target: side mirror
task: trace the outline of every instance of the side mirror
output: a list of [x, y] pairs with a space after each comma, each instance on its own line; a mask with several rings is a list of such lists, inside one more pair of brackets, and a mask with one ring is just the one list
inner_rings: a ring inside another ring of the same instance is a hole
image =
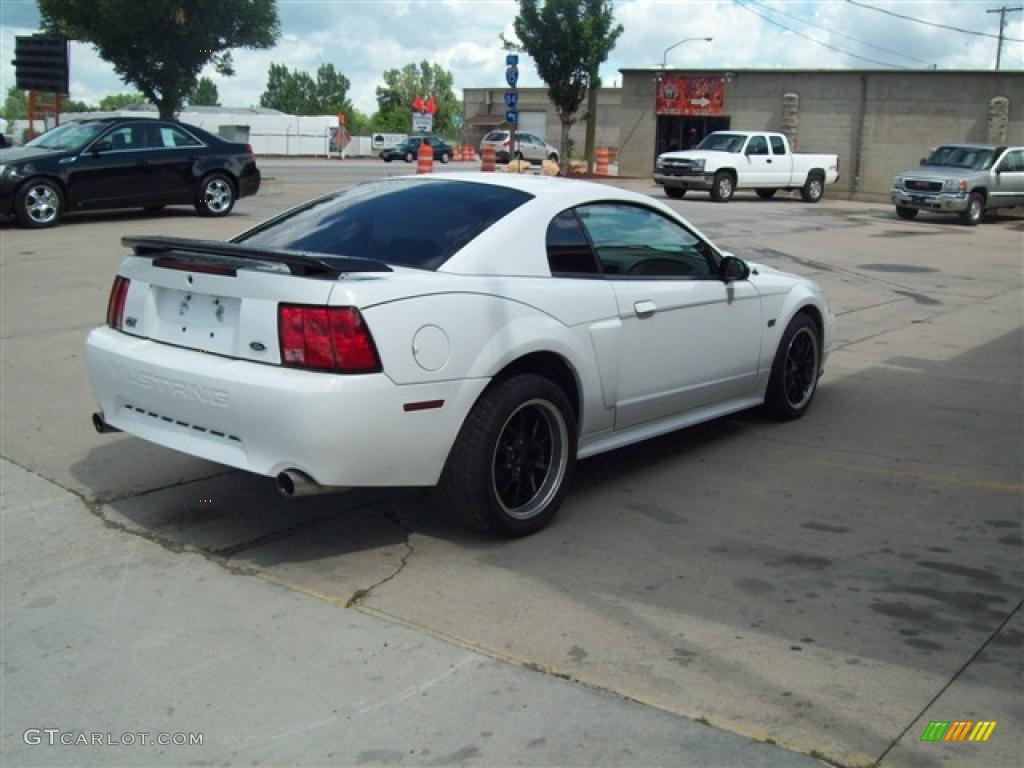
[[923, 166], [927, 164], [927, 158], [921, 158], [918, 165]]
[[101, 140], [94, 144], [91, 149], [91, 153], [95, 155], [105, 151], [109, 151], [112, 150], [112, 145], [109, 141], [105, 140]]
[[719, 267], [721, 279], [726, 282], [745, 280], [750, 276], [750, 268], [744, 261], [733, 255], [727, 254], [722, 257]]

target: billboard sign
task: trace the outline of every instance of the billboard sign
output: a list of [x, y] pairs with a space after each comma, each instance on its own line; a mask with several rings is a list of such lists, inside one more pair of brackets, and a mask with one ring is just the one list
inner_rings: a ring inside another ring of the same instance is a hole
[[657, 115], [701, 116], [706, 115], [716, 116], [724, 114], [724, 84], [722, 78], [716, 76], [708, 77], [691, 77], [663, 72], [659, 76], [656, 86], [656, 101], [655, 110]]

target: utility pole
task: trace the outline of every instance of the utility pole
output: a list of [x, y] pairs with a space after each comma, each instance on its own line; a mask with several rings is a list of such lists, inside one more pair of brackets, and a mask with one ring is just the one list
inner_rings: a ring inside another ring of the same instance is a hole
[[1024, 6], [1011, 7], [1003, 6], [999, 8], [986, 10], [986, 13], [1000, 13], [1000, 21], [998, 42], [997, 55], [995, 69], [1000, 70], [1001, 54], [1004, 39], [1005, 19], [1007, 13], [1012, 12], [1018, 12], [1024, 10]]

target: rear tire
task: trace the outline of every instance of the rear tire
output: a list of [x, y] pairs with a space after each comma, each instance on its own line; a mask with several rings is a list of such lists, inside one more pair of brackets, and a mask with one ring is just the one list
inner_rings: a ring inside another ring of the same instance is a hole
[[757, 196], [762, 199], [767, 200], [772, 199], [778, 190], [774, 188], [757, 188], [756, 191]]
[[895, 208], [898, 218], [905, 220], [914, 220], [918, 214], [918, 209], [897, 205]]
[[412, 163], [415, 158], [414, 154], [411, 152], [407, 152], [404, 157], [405, 162], [408, 163]]
[[533, 374], [522, 374], [500, 382], [485, 391], [466, 418], [446, 463], [440, 482], [434, 492], [435, 505], [440, 513], [463, 524], [505, 536], [516, 537], [535, 533], [550, 522], [563, 500], [576, 460], [576, 426], [571, 406], [562, 390], [547, 378]]
[[805, 203], [817, 203], [822, 199], [824, 191], [824, 180], [820, 175], [814, 174], [808, 177], [800, 191], [801, 197]]
[[666, 196], [673, 199], [680, 199], [684, 197], [687, 191], [685, 188], [673, 187], [665, 186], [664, 189]]
[[726, 172], [718, 172], [714, 177], [710, 193], [711, 199], [716, 202], [727, 202], [733, 197], [735, 184], [732, 175]]
[[780, 420], [792, 420], [800, 417], [807, 411], [815, 394], [821, 362], [821, 340], [816, 323], [805, 313], [800, 313], [790, 323], [783, 334], [774, 359], [766, 394], [766, 405], [771, 415]]
[[230, 213], [235, 203], [235, 194], [233, 182], [225, 175], [220, 173], [212, 173], [204, 177], [199, 185], [195, 208], [200, 215], [210, 217], [223, 217]]
[[451, 159], [449, 153], [442, 152], [439, 159], [441, 164], [447, 164]]
[[959, 220], [964, 224], [968, 226], [975, 226], [979, 224], [984, 216], [985, 198], [980, 192], [972, 192], [969, 197], [968, 208], [959, 215]]
[[548, 160], [553, 161], [551, 162], [557, 163], [559, 162], [559, 158], [557, 154], [556, 153], [552, 153], [548, 156]]

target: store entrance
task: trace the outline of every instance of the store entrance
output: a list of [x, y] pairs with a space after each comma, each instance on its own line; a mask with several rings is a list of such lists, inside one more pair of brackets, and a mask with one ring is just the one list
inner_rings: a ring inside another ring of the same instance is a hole
[[658, 116], [656, 134], [656, 155], [670, 151], [691, 149], [709, 133], [721, 130], [728, 130], [730, 126], [730, 116]]

